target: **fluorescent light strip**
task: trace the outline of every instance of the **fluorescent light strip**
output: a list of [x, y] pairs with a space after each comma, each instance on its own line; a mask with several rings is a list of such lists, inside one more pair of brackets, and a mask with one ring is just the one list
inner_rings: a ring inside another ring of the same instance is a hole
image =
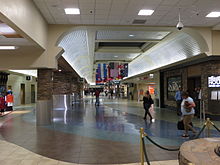
[[143, 9], [139, 11], [138, 15], [152, 15], [154, 11], [154, 10]]
[[206, 17], [217, 18], [215, 17], [220, 17], [220, 12], [211, 12], [207, 15], [206, 16]]
[[80, 10], [77, 8], [66, 8], [64, 9], [66, 14], [71, 14], [76, 15], [80, 14]]
[[16, 46], [0, 46], [0, 50], [13, 50], [17, 48]]

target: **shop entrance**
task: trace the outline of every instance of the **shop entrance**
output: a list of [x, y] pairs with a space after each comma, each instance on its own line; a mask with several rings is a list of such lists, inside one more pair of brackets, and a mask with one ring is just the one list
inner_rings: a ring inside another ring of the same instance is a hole
[[35, 103], [35, 85], [31, 85], [31, 103]]
[[21, 101], [21, 104], [25, 104], [25, 84], [21, 84], [21, 88], [20, 95], [21, 99], [20, 97]]
[[192, 96], [193, 92], [195, 89], [196, 88], [201, 87], [201, 77], [190, 77], [189, 79], [188, 77], [187, 84], [188, 91], [190, 96]]

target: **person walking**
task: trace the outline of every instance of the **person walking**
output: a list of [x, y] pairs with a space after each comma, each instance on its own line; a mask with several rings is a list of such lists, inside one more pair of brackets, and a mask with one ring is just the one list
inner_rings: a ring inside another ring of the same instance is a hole
[[99, 99], [100, 91], [97, 89], [96, 88], [95, 94], [96, 100], [95, 105], [99, 106], [100, 102]]
[[189, 129], [193, 131], [194, 135], [196, 132], [196, 130], [189, 124], [191, 123], [195, 113], [195, 108], [194, 110], [195, 104], [193, 100], [189, 95], [187, 92], [182, 92], [182, 97], [183, 99], [181, 105], [181, 110], [183, 118], [184, 127], [185, 133], [181, 136], [184, 137], [189, 137], [188, 130], [189, 132]]
[[146, 120], [147, 114], [149, 115], [150, 119], [151, 122], [153, 118], [149, 111], [150, 108], [153, 103], [154, 105], [154, 103], [148, 90], [145, 94], [145, 96], [143, 98], [143, 105], [145, 110], [145, 114], [143, 119]]
[[181, 86], [177, 92], [176, 91], [175, 97], [177, 108], [177, 115], [180, 116], [181, 116], [181, 110], [182, 96], [182, 89]]

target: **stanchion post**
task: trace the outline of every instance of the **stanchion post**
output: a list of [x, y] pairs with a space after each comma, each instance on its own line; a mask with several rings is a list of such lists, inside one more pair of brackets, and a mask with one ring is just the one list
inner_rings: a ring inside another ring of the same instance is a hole
[[207, 124], [207, 136], [210, 137], [210, 127], [211, 125], [210, 118], [207, 118], [207, 122], [206, 120]]
[[142, 139], [144, 134], [144, 130], [141, 126], [140, 131], [140, 151], [141, 161], [141, 165], [144, 165], [144, 154], [143, 147], [143, 143]]

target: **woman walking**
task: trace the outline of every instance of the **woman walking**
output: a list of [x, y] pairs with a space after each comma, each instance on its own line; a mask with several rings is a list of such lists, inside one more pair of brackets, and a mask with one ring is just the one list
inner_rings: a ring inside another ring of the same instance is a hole
[[145, 110], [145, 114], [143, 119], [146, 120], [147, 114], [149, 115], [150, 119], [151, 122], [152, 120], [153, 119], [151, 113], [150, 115], [149, 109], [154, 102], [153, 101], [149, 92], [148, 90], [145, 94], [145, 96], [143, 98], [143, 105]]

